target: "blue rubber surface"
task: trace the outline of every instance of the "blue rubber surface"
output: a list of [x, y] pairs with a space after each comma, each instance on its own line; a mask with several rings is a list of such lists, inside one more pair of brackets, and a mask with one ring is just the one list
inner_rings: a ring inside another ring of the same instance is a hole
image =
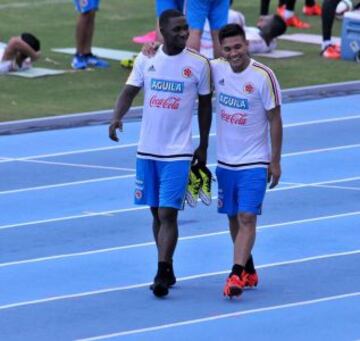
[[[156, 299], [148, 288], [156, 269], [156, 249], [152, 239], [151, 218], [147, 208], [133, 205], [135, 154], [140, 122], [132, 122], [125, 125], [120, 144], [113, 144], [107, 137], [107, 127], [101, 126], [3, 136], [0, 148], [0, 189], [0, 340], [103, 340], [226, 340], [236, 338], [256, 340], [355, 340], [360, 338], [360, 166], [360, 95], [355, 95], [283, 105], [284, 139], [281, 182], [276, 189], [267, 192], [263, 212], [258, 221], [258, 231], [254, 256], [261, 282], [256, 289], [245, 290], [240, 299], [226, 300], [222, 295], [223, 286], [232, 262], [232, 247], [225, 216], [217, 214], [215, 200], [209, 208], [199, 204], [196, 209], [187, 208], [179, 214], [180, 237], [174, 261], [178, 282], [165, 299]], [[209, 162], [213, 171], [216, 163], [214, 123], [209, 151]], [[194, 118], [194, 144], [198, 142], [197, 122]], [[217, 187], [214, 183], [213, 194], [215, 198]]]

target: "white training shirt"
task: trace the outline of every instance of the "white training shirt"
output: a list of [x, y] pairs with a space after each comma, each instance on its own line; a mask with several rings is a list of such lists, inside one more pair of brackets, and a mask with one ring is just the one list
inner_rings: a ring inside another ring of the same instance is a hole
[[210, 67], [206, 58], [193, 51], [186, 49], [174, 56], [169, 56], [163, 52], [162, 46], [160, 46], [155, 56], [151, 58], [140, 53], [136, 59], [131, 73], [126, 84], [144, 88], [144, 101], [142, 122], [138, 147], [138, 157], [162, 160], [188, 160], [192, 158], [193, 151], [192, 140], [192, 119], [195, 101], [199, 95], [208, 95], [210, 91]]
[[248, 67], [240, 73], [234, 73], [229, 63], [223, 59], [211, 60], [212, 75], [216, 93], [217, 153], [218, 165], [223, 168], [236, 169], [259, 167], [267, 167], [270, 161], [269, 125], [266, 112], [281, 104], [281, 96], [278, 82], [273, 72], [266, 66], [252, 59]]

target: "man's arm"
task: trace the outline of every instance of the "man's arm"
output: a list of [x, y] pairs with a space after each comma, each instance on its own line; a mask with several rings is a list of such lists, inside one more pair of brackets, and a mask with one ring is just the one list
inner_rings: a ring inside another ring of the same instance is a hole
[[129, 109], [131, 105], [133, 100], [142, 88], [130, 85], [125, 85], [124, 89], [118, 97], [115, 105], [113, 117], [110, 124], [109, 129], [109, 138], [114, 141], [118, 142], [119, 140], [116, 133], [116, 129], [122, 130], [122, 117], [126, 114]]
[[3, 60], [11, 60], [15, 57], [17, 52], [19, 52], [25, 56], [30, 57], [32, 61], [36, 61], [40, 56], [41, 53], [34, 50], [25, 42], [19, 37], [13, 37], [9, 41], [4, 53]]
[[268, 182], [272, 181], [269, 188], [274, 188], [278, 184], [281, 174], [281, 168], [280, 164], [282, 143], [283, 130], [282, 126], [281, 111], [281, 106], [276, 106], [276, 107], [268, 111], [267, 115], [270, 125], [271, 152], [271, 161], [269, 167]]
[[201, 164], [206, 164], [206, 160], [208, 144], [209, 134], [211, 125], [212, 115], [212, 95], [211, 93], [207, 95], [199, 95], [198, 117], [198, 121], [200, 134], [200, 142], [198, 147], [194, 153], [194, 161], [197, 160]]

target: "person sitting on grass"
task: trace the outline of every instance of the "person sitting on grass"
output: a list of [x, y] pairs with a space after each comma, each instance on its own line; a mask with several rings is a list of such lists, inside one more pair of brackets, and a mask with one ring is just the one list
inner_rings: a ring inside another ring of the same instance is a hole
[[15, 71], [28, 69], [32, 66], [32, 62], [36, 61], [40, 56], [40, 40], [30, 33], [23, 33], [19, 36], [16, 36], [11, 38], [8, 43], [3, 52], [0, 51], [0, 74], [4, 74]]

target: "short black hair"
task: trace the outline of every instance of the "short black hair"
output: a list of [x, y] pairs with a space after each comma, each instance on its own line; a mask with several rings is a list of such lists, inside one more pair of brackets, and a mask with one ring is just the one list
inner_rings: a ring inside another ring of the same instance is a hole
[[175, 9], [170, 9], [162, 12], [159, 18], [159, 27], [162, 28], [166, 27], [168, 23], [171, 18], [182, 17], [185, 15], [180, 11]]
[[230, 24], [228, 24], [222, 27], [219, 32], [219, 38], [220, 44], [226, 38], [236, 36], [240, 36], [246, 40], [246, 37], [244, 29], [238, 24], [234, 23]]
[[33, 50], [38, 51], [40, 50], [40, 43], [39, 39], [34, 36], [34, 35], [30, 33], [25, 32], [21, 34], [21, 39], [29, 45]]

